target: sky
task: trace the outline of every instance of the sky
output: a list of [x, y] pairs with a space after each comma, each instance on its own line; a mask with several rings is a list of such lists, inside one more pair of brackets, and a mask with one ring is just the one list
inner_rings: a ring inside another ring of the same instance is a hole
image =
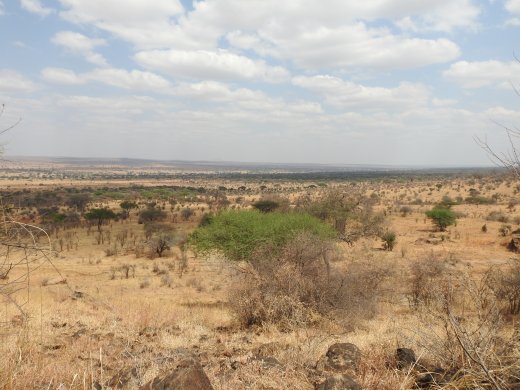
[[20, 124], [0, 137], [7, 155], [94, 157], [125, 157], [179, 160], [457, 166], [492, 165], [475, 138], [485, 139], [498, 152], [507, 152], [510, 146], [503, 127], [520, 127], [520, 96], [514, 92], [520, 85], [520, 15], [520, 0], [199, 0], [0, 0], [0, 103], [5, 105], [0, 130], [22, 118]]

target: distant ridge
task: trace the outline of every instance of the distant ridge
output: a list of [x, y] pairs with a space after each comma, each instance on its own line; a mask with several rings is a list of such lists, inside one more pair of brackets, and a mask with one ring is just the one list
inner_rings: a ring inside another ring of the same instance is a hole
[[68, 157], [59, 156], [55, 157], [39, 156], [4, 156], [8, 162], [29, 163], [40, 163], [90, 167], [108, 167], [135, 168], [158, 167], [185, 170], [206, 170], [229, 171], [253, 171], [308, 172], [328, 172], [399, 171], [444, 170], [464, 170], [497, 169], [496, 167], [488, 166], [418, 166], [371, 164], [337, 164], [315, 163], [285, 163], [251, 162], [217, 161], [201, 160], [197, 161], [145, 159], [133, 158], [102, 158]]

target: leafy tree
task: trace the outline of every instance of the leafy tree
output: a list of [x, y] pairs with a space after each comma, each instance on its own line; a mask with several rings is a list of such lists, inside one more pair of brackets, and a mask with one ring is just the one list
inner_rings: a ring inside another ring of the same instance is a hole
[[210, 223], [197, 228], [190, 238], [190, 243], [193, 248], [203, 253], [215, 250], [222, 252], [228, 258], [235, 261], [250, 260], [255, 251], [264, 246], [268, 246], [275, 250], [280, 249], [286, 242], [300, 233], [307, 232], [323, 238], [333, 238], [335, 234], [334, 230], [328, 225], [323, 223], [316, 218], [306, 213], [280, 213], [276, 212], [268, 213], [263, 213], [257, 210], [226, 210], [212, 217]]
[[162, 221], [166, 219], [167, 213], [162, 210], [158, 209], [154, 207], [150, 207], [147, 209], [142, 211], [139, 215], [138, 223], [140, 224], [145, 223]]
[[428, 218], [430, 218], [440, 231], [445, 231], [448, 226], [455, 224], [457, 218], [455, 212], [448, 208], [440, 206], [437, 206], [430, 210], [425, 213]]
[[101, 231], [101, 227], [104, 222], [113, 219], [115, 219], [117, 216], [113, 211], [107, 208], [95, 208], [90, 210], [84, 215], [87, 220], [96, 222], [98, 230], [99, 231]]
[[81, 213], [83, 213], [86, 207], [91, 200], [91, 196], [87, 193], [79, 193], [77, 194], [71, 194], [66, 201], [67, 206], [74, 208]]
[[138, 207], [138, 206], [135, 202], [126, 200], [120, 203], [120, 207], [124, 210], [124, 213], [125, 217], [128, 217], [131, 209], [139, 208]]

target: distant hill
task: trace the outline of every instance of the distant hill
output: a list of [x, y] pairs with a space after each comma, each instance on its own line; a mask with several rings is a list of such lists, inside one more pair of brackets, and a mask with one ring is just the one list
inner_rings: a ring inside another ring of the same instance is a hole
[[62, 157], [16, 156], [5, 156], [6, 160], [15, 163], [29, 163], [54, 164], [64, 166], [77, 167], [116, 168], [152, 168], [152, 167], [191, 171], [240, 172], [256, 172], [260, 173], [275, 172], [293, 173], [318, 172], [376, 172], [421, 171], [449, 172], [458, 171], [477, 171], [493, 169], [497, 167], [458, 167], [410, 166], [400, 166], [369, 164], [328, 164], [306, 163], [276, 163], [254, 162], [212, 161], [161, 160], [128, 158], [96, 158]]

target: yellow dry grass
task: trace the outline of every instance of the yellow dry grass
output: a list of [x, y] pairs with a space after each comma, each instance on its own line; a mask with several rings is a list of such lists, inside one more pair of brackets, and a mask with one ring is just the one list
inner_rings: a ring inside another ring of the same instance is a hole
[[[422, 326], [403, 301], [384, 303], [376, 317], [349, 331], [333, 323], [323, 323], [320, 327], [283, 332], [271, 327], [253, 332], [238, 328], [227, 305], [229, 289], [239, 271], [223, 259], [189, 257], [187, 269], [181, 273], [180, 253], [174, 251], [165, 258], [150, 259], [122, 253], [106, 257], [105, 248], [113, 246], [117, 232], [127, 229], [137, 235], [142, 233], [142, 226], [138, 225], [135, 216], [128, 221], [117, 222], [103, 228], [111, 231], [111, 244], [97, 245], [93, 235], [82, 228], [75, 229], [76, 246], [57, 252], [52, 260], [60, 275], [47, 263], [29, 278], [29, 302], [23, 307], [29, 316], [25, 322], [17, 310], [6, 302], [0, 309], [0, 387], [7, 389], [48, 388], [86, 389], [97, 383], [109, 388], [117, 375], [127, 376], [127, 388], [138, 387], [165, 370], [183, 349], [198, 353], [215, 389], [312, 389], [320, 377], [311, 368], [333, 342], [347, 341], [358, 345], [365, 354], [356, 378], [366, 389], [408, 389], [413, 381], [409, 373], [396, 370], [389, 365], [398, 346], [415, 347], [418, 355], [429, 354], [409, 337]], [[339, 243], [340, 263], [358, 259], [390, 262], [400, 276], [405, 277], [411, 262], [434, 253], [450, 260], [476, 277], [490, 266], [504, 264], [512, 255], [503, 246], [509, 237], [499, 237], [498, 230], [503, 223], [485, 220], [490, 211], [501, 211], [513, 221], [520, 212], [507, 210], [507, 201], [516, 196], [512, 191], [518, 183], [505, 179], [497, 183], [493, 177], [481, 179], [443, 179], [441, 190], [434, 187], [439, 180], [427, 180], [402, 183], [362, 182], [356, 185], [368, 194], [377, 193], [381, 200], [378, 209], [387, 212], [389, 227], [397, 233], [398, 243], [393, 252], [380, 251], [380, 241], [362, 240], [351, 247]], [[425, 219], [424, 212], [446, 195], [466, 197], [471, 187], [480, 187], [482, 195], [502, 194], [502, 200], [493, 205], [461, 205], [453, 208], [465, 216], [445, 233], [435, 232], [430, 221]], [[45, 180], [27, 183], [4, 179], [0, 183], [5, 188], [44, 188], [56, 186], [102, 186], [107, 182]], [[282, 363], [281, 368], [266, 368], [250, 359], [255, 349], [273, 342], [270, 353]], [[238, 186], [244, 183], [214, 180], [210, 183], [202, 181], [161, 181], [163, 185]], [[400, 204], [407, 204], [419, 197], [427, 205], [413, 205], [410, 215], [400, 216]], [[277, 187], [282, 196], [285, 188], [301, 187], [301, 183], [283, 182]], [[307, 192], [317, 194], [318, 190], [302, 189], [285, 193], [292, 198]], [[123, 265], [132, 265], [136, 271], [127, 278], [120, 270]], [[189, 231], [196, 225], [192, 222], [177, 224], [179, 229]], [[445, 236], [439, 244], [428, 244], [424, 240], [433, 237]], [[246, 203], [262, 195], [258, 193], [246, 196]], [[111, 186], [127, 185], [131, 183], [110, 181]], [[143, 181], [141, 185], [157, 185], [157, 181]], [[484, 223], [488, 228], [487, 234], [480, 231]], [[406, 286], [395, 285], [396, 293]], [[55, 284], [62, 276], [67, 282]], [[329, 187], [344, 185], [330, 182]], [[63, 233], [51, 238], [56, 242]], [[258, 189], [259, 183], [247, 184]]]

